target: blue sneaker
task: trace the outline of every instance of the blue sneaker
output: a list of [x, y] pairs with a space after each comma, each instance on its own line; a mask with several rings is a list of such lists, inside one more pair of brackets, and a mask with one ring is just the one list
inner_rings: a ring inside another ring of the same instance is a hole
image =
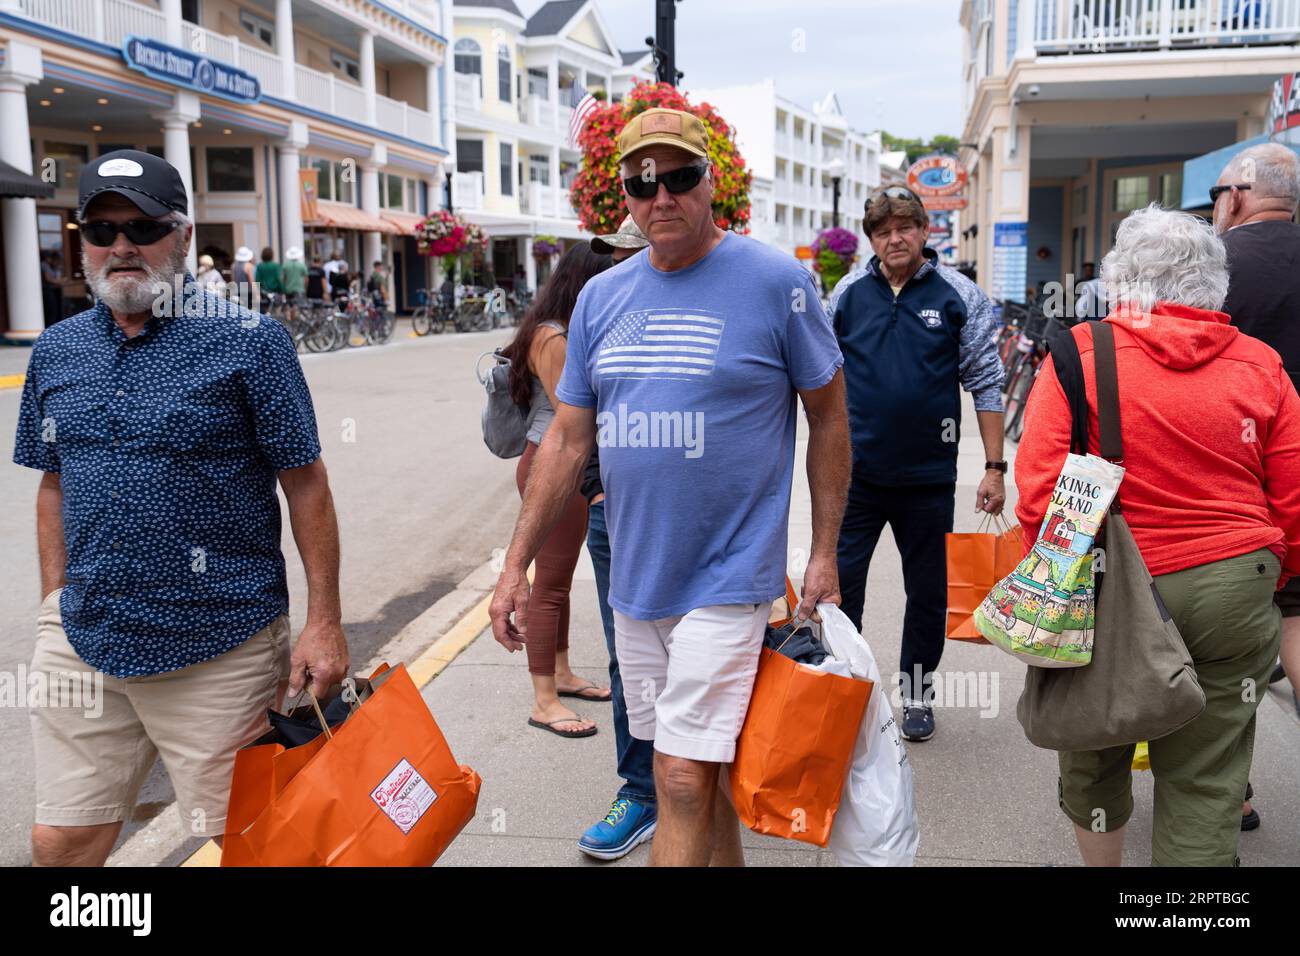
[[935, 730], [934, 712], [932, 707], [920, 701], [910, 700], [904, 702], [903, 712], [902, 735], [908, 741], [918, 742], [927, 740], [934, 736]]
[[615, 799], [605, 818], [587, 830], [579, 840], [579, 849], [589, 856], [604, 860], [619, 859], [653, 836], [657, 820], [657, 811], [655, 805], [635, 802], [624, 798]]

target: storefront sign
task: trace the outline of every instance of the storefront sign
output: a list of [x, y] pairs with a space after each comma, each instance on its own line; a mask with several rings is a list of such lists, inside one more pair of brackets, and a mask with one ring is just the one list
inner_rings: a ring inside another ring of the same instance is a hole
[[1283, 76], [1274, 82], [1266, 131], [1272, 138], [1293, 141], [1300, 138], [1300, 72]]
[[192, 52], [150, 39], [141, 38], [133, 35], [127, 38], [123, 47], [123, 56], [128, 66], [154, 78], [196, 91], [243, 103], [255, 103], [261, 100], [260, 82], [255, 76], [232, 66], [216, 62]]
[[907, 174], [907, 186], [921, 199], [927, 210], [947, 211], [967, 208], [967, 199], [963, 194], [968, 182], [968, 171], [955, 157], [943, 154], [932, 154], [919, 159], [909, 167]]
[[996, 300], [1007, 300], [1019, 303], [1025, 303], [1027, 276], [1027, 222], [1002, 222], [994, 224], [992, 276], [992, 297]]

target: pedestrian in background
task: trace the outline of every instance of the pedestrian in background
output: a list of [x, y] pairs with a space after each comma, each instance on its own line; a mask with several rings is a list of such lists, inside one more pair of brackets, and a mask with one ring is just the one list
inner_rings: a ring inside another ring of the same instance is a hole
[[[29, 709], [35, 757], [36, 804], [31, 853], [37, 866], [96, 866], [104, 864], [154, 762], [162, 757], [188, 834], [219, 837], [223, 833], [235, 753], [269, 729], [266, 711], [309, 684], [318, 696], [345, 675], [349, 656], [340, 621], [337, 526], [311, 401], [292, 340], [283, 327], [202, 290], [184, 270], [193, 228], [181, 174], [165, 160], [137, 150], [118, 150], [83, 167], [78, 210], [84, 273], [98, 304], [42, 333], [32, 348], [19, 414], [14, 461], [43, 472], [35, 501], [42, 603], [31, 671], [52, 687], [96, 686], [99, 713], [57, 699]], [[307, 623], [292, 651], [277, 481], [283, 491], [308, 585]], [[182, 295], [159, 294], [184, 280]]]
[[1079, 283], [1076, 287], [1075, 317], [1079, 320], [1100, 320], [1106, 317], [1108, 310], [1104, 286], [1100, 278], [1096, 276], [1095, 263], [1086, 261], [1082, 265]]
[[[1229, 288], [1223, 309], [1237, 328], [1275, 348], [1294, 385], [1300, 387], [1300, 239], [1300, 226], [1294, 222], [1300, 202], [1300, 156], [1280, 144], [1262, 144], [1242, 150], [1226, 165], [1211, 193], [1215, 229], [1225, 245], [1229, 272]], [[1290, 677], [1295, 711], [1300, 717], [1300, 578], [1293, 578], [1274, 596], [1283, 616], [1279, 663], [1270, 677], [1270, 684]], [[1242, 829], [1256, 829], [1260, 823], [1259, 813], [1251, 804], [1253, 789], [1248, 783], [1243, 812]]]
[[[1125, 459], [1121, 495], [1125, 516], [1162, 600], [1185, 643], [1206, 698], [1205, 711], [1182, 728], [1148, 744], [1155, 784], [1152, 861], [1154, 865], [1234, 865], [1260, 695], [1242, 693], [1251, 682], [1262, 688], [1276, 661], [1282, 623], [1273, 591], [1300, 572], [1300, 399], [1276, 351], [1234, 328], [1221, 310], [1229, 285], [1225, 246], [1202, 219], [1153, 206], [1126, 217], [1101, 268], [1113, 310], [1104, 321], [1113, 328]], [[1133, 809], [1131, 767], [1135, 744], [1101, 750], [1060, 754], [1059, 803], [1071, 821], [1085, 865], [1120, 865], [1125, 827]], [[1071, 411], [1049, 356], [1031, 392], [1017, 458], [1018, 508], [1026, 550], [1034, 544], [1071, 444]], [[1092, 323], [1084, 322], [1071, 330], [1081, 353], [1094, 436], [1097, 408]]]
[[226, 283], [220, 272], [216, 267], [212, 255], [204, 254], [198, 258], [198, 270], [195, 277], [197, 283], [204, 291], [217, 295], [223, 295], [226, 289]]
[[304, 259], [303, 251], [300, 247], [292, 246], [286, 252], [282, 272], [282, 287], [285, 295], [290, 304], [298, 304], [301, 299], [305, 297], [308, 271]]
[[256, 292], [253, 261], [254, 255], [250, 247], [242, 246], [237, 249], [231, 272], [230, 292], [233, 298], [240, 306], [257, 311], [255, 298]]
[[[568, 652], [572, 577], [587, 529], [587, 503], [575, 482], [565, 499], [559, 521], [549, 530], [535, 556], [535, 571], [525, 644], [534, 692], [534, 706], [527, 724], [567, 738], [591, 736], [598, 731], [595, 723], [576, 714], [560, 700], [565, 697], [594, 701], [609, 701], [611, 692], [575, 675], [570, 666]], [[533, 466], [559, 406], [555, 391], [564, 368], [569, 322], [580, 291], [592, 277], [609, 268], [611, 257], [594, 253], [587, 244], [576, 244], [566, 254], [524, 317], [511, 344], [502, 351], [511, 363], [511, 392], [516, 404], [529, 408], [527, 423], [528, 444], [517, 466], [517, 486], [523, 499]]]
[[[605, 495], [600, 476], [599, 448], [595, 448], [588, 461], [581, 488], [588, 503], [587, 547], [593, 565], [598, 601], [608, 654], [617, 772], [624, 781], [604, 818], [586, 831], [579, 840], [579, 848], [590, 857], [609, 860], [620, 858], [653, 836], [657, 815], [653, 769], [653, 742], [632, 737], [628, 725], [627, 705], [616, 653], [614, 618], [608, 600], [611, 551], [605, 512]], [[595, 253], [611, 256], [614, 265], [630, 258], [649, 244], [631, 216], [627, 216], [615, 233], [594, 237], [589, 244]]]
[[264, 297], [274, 294], [280, 294], [284, 291], [283, 286], [283, 275], [281, 265], [275, 261], [273, 249], [269, 245], [262, 250], [261, 260], [256, 267], [254, 278], [260, 296]]
[[319, 301], [326, 299], [326, 276], [319, 256], [313, 256], [307, 275], [305, 292], [308, 301]]
[[[568, 351], [556, 396], [561, 402], [535, 462], [525, 501], [491, 606], [494, 637], [510, 650], [523, 646], [533, 625], [526, 568], [566, 509], [593, 448], [599, 444], [611, 547], [609, 599], [631, 735], [654, 742], [657, 819], [651, 858], [654, 865], [743, 865], [739, 822], [729, 798], [728, 769], [747, 710], [772, 602], [784, 592], [798, 398], [802, 398], [810, 426], [807, 462], [813, 517], [812, 549], [798, 614], [806, 619], [820, 602], [839, 603], [834, 547], [848, 479], [849, 451], [840, 353], [807, 273], [794, 259], [745, 236], [719, 229], [713, 219], [714, 172], [708, 158], [709, 134], [698, 116], [656, 107], [631, 118], [619, 136], [619, 160], [628, 210], [650, 243], [650, 249], [587, 283], [570, 321]], [[680, 421], [681, 430], [642, 441], [629, 423], [654, 420]]]
[[387, 303], [388, 272], [381, 260], [376, 260], [372, 265], [372, 270], [366, 282], [366, 290], [371, 296], [377, 308], [381, 311], [387, 310]]
[[40, 260], [45, 328], [53, 325], [63, 317], [63, 290], [64, 280], [61, 254], [55, 250], [42, 250]]
[[901, 554], [906, 600], [900, 662], [904, 737], [914, 741], [928, 740], [935, 732], [931, 686], [944, 649], [947, 599], [946, 534], [953, 530], [962, 388], [972, 393], [986, 462], [975, 496], [975, 510], [999, 515], [1005, 502], [1001, 389], [1003, 374], [994, 339], [996, 324], [991, 304], [979, 287], [952, 268], [938, 264], [936, 253], [926, 247], [930, 219], [920, 199], [906, 187], [890, 186], [867, 198], [863, 226], [875, 254], [866, 265], [841, 279], [830, 298], [829, 309], [843, 356], [853, 448], [853, 478], [837, 548], [844, 614], [861, 630], [868, 570], [881, 532], [888, 523]]

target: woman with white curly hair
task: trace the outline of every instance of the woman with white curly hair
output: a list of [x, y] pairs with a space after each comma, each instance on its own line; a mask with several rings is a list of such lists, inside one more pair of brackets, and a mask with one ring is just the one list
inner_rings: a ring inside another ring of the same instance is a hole
[[[1300, 572], [1300, 398], [1276, 351], [1234, 328], [1221, 310], [1229, 284], [1224, 246], [1208, 224], [1194, 216], [1153, 206], [1134, 212], [1122, 223], [1101, 271], [1112, 307], [1105, 321], [1114, 331], [1125, 458], [1121, 497], [1132, 534], [1193, 659], [1208, 704], [1199, 718], [1149, 745], [1155, 784], [1152, 859], [1154, 865], [1233, 865], [1236, 855], [1242, 803], [1251, 762], [1258, 695], [1243, 693], [1245, 687], [1264, 688], [1278, 654], [1281, 617], [1271, 598], [1275, 589]], [[1060, 753], [1059, 805], [1071, 820], [1086, 865], [1119, 865], [1127, 820], [1132, 811], [1130, 745], [1100, 751]], [[1031, 393], [1015, 468], [1019, 499], [1016, 509], [1028, 548], [1035, 541], [1071, 441], [1071, 409], [1049, 358]], [[1098, 451], [1096, 377], [1092, 358], [1094, 323], [1082, 323], [1071, 330], [1081, 355], [1090, 416], [1089, 451]]]

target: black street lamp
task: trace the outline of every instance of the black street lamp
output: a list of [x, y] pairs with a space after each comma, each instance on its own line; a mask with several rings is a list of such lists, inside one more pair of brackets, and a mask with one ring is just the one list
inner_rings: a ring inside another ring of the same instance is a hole
[[827, 171], [831, 177], [833, 190], [832, 198], [833, 202], [832, 225], [837, 228], [839, 227], [839, 204], [841, 192], [841, 183], [845, 168], [843, 160], [836, 156], [827, 165]]

